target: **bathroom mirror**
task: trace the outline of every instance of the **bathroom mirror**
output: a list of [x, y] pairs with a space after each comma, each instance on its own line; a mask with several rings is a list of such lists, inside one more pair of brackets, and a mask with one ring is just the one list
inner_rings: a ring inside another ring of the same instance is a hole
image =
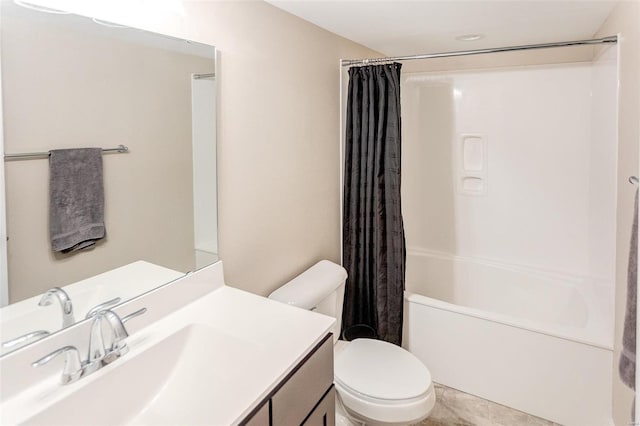
[[[217, 252], [215, 47], [134, 29], [71, 14], [59, 14], [32, 10], [4, 0], [0, 9], [3, 122], [4, 132], [8, 284], [10, 305], [0, 309], [2, 343], [33, 333], [38, 333], [2, 349], [3, 354], [86, 317], [89, 311], [97, 305], [113, 306], [218, 260]], [[103, 152], [103, 174], [106, 236], [91, 249], [70, 254], [53, 253], [49, 236], [49, 168], [47, 152], [52, 149], [98, 147], [108, 150], [126, 145], [128, 152]], [[55, 293], [49, 306], [37, 305], [43, 294], [53, 287], [62, 287], [72, 300], [73, 317], [64, 319]], [[40, 156], [5, 157], [21, 154], [46, 153]]]

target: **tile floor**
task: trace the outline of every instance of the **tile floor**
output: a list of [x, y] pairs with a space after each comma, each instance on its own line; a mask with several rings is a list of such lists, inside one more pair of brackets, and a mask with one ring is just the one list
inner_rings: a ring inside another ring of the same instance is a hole
[[560, 425], [480, 398], [439, 384], [434, 384], [436, 392], [436, 404], [429, 418], [420, 423], [420, 426], [537, 426], [560, 426]]

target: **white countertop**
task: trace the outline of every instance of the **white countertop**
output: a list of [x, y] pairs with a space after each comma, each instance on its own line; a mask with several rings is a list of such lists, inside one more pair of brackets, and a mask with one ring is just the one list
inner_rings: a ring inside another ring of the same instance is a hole
[[[242, 420], [304, 357], [325, 335], [331, 331], [336, 319], [280, 303], [246, 292], [225, 286], [202, 298], [159, 322], [159, 326], [177, 331], [183, 327], [195, 310], [203, 313], [197, 320], [198, 325], [206, 325], [244, 343], [247, 349], [241, 353], [229, 353], [232, 358], [222, 357], [222, 363], [210, 366], [218, 379], [207, 388], [207, 399], [212, 408], [210, 424], [235, 424]], [[153, 338], [144, 329], [129, 338], [132, 349], [137, 345], [151, 346]], [[134, 424], [146, 424], [145, 417], [132, 420]], [[193, 390], [184, 392], [187, 399], [193, 397]], [[184, 419], [183, 424], [189, 423], [189, 419]], [[220, 348], [223, 354], [226, 348]]]
[[[29, 388], [6, 401], [1, 406], [3, 424], [18, 424], [27, 420], [34, 420], [34, 412], [41, 412], [36, 420], [45, 421], [55, 419], [54, 413], [66, 412], [65, 404], [81, 409], [95, 403], [96, 398], [105, 399], [104, 404], [114, 404], [106, 415], [96, 415], [96, 422], [102, 424], [137, 424], [172, 423], [172, 416], [182, 424], [205, 424], [226, 425], [239, 423], [278, 384], [331, 329], [335, 322], [333, 318], [289, 306], [233, 288], [223, 286], [146, 327], [134, 332], [127, 340], [131, 351], [112, 364], [70, 385], [62, 386], [50, 379]], [[154, 381], [161, 382], [151, 400], [142, 401], [141, 405], [148, 404], [152, 409], [132, 409], [118, 407], [118, 400], [131, 400], [128, 391], [140, 395], [147, 391], [135, 391]], [[182, 373], [181, 367], [198, 364], [197, 373], [188, 378], [174, 378]], [[80, 411], [76, 411], [68, 424], [81, 423], [83, 418]], [[189, 339], [194, 336], [200, 339], [198, 344], [190, 347]], [[109, 386], [115, 387], [121, 398], [109, 393]], [[160, 359], [160, 367], [154, 366], [148, 359]], [[165, 391], [166, 383], [180, 390]], [[201, 344], [211, 335], [216, 337], [209, 343]], [[176, 352], [164, 360], [164, 352]], [[201, 366], [203, 353], [208, 362]], [[206, 420], [200, 415], [206, 411]]]

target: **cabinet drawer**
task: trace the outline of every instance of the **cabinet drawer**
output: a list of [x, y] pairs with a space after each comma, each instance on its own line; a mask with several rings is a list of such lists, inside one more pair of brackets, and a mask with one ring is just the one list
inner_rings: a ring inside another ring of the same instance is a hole
[[332, 386], [331, 388], [303, 424], [305, 426], [335, 426], [335, 387]]
[[272, 425], [279, 426], [300, 425], [333, 383], [333, 339], [331, 333], [328, 336], [303, 364], [301, 365], [272, 397]]

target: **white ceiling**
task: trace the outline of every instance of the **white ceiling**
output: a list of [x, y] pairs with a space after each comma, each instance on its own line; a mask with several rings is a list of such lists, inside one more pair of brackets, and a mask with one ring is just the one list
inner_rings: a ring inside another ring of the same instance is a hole
[[[558, 0], [554, 1], [534, 0], [519, 1], [474, 0], [413, 0], [265, 0], [273, 5], [330, 31], [389, 56], [429, 53], [585, 39], [592, 38], [615, 6], [615, 0], [586, 1], [582, 0]], [[485, 39], [469, 42], [455, 40], [458, 35], [481, 33], [485, 35]]]

